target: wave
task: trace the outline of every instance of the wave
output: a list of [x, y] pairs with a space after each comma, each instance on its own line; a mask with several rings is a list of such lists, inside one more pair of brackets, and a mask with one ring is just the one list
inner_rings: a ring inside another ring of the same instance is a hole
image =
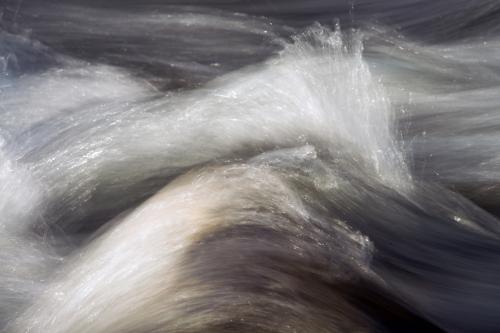
[[500, 256], [498, 213], [499, 156], [497, 146], [500, 124], [497, 108], [500, 92], [497, 3], [489, 1], [446, 3], [414, 0], [395, 3], [367, 1], [335, 2], [239, 2], [139, 3], [133, 2], [98, 4], [90, 1], [6, 3], [0, 25], [0, 273], [0, 329], [5, 332], [236, 332], [494, 332], [499, 328]]

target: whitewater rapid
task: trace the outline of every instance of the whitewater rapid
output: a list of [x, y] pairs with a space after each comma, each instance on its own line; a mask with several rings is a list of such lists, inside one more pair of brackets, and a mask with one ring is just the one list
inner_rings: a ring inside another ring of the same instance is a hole
[[[430, 7], [411, 22], [406, 7], [376, 7], [380, 23], [365, 20], [372, 5], [367, 1], [336, 9], [340, 19], [321, 24], [304, 17], [292, 20], [287, 16], [259, 16], [259, 5], [246, 13], [191, 5], [144, 8], [136, 12], [124, 8], [51, 3], [44, 10], [34, 1], [19, 10], [12, 25], [7, 12], [0, 29], [0, 332], [291, 332], [495, 332], [500, 326], [500, 253], [498, 220], [500, 61], [496, 55], [500, 45], [493, 22], [464, 29], [454, 8], [436, 7], [443, 17], [442, 26], [431, 39], [425, 25], [440, 27]], [[470, 21], [496, 11], [495, 3], [470, 9]], [[295, 10], [280, 4], [279, 13]], [[348, 26], [356, 19], [364, 24]]]

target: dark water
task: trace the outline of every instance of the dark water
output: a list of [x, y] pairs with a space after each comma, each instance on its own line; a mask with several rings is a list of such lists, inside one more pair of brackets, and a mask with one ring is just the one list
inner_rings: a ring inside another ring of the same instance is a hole
[[96, 1], [5, 1], [0, 8], [0, 332], [496, 332], [500, 330], [500, 184], [500, 4], [494, 1], [315, 1], [282, 0], [226, 1]]

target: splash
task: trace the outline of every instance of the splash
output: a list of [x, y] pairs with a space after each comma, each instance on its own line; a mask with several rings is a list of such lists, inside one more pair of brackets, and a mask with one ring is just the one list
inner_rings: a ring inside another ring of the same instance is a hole
[[[33, 2], [20, 9], [11, 28], [2, 20], [0, 55], [0, 266], [0, 326], [4, 332], [246, 332], [433, 331], [472, 332], [497, 330], [500, 291], [498, 199], [498, 89], [500, 82], [494, 19], [467, 32], [462, 28], [489, 13], [494, 16], [496, 6], [469, 5], [471, 20], [455, 25], [457, 11], [438, 4], [410, 20], [403, 3], [381, 10], [384, 27], [363, 19], [375, 4], [351, 1], [349, 21], [362, 20], [356, 29], [320, 24], [268, 13], [267, 18], [240, 13], [214, 8], [158, 5], [157, 9], [130, 10], [129, 6], [100, 8], [81, 4], [50, 4], [43, 10]], [[445, 44], [425, 35], [429, 27], [442, 27], [435, 32], [450, 39]], [[436, 23], [435, 11], [441, 12], [446, 26]], [[473, 36], [474, 29], [489, 32], [484, 37]], [[281, 5], [278, 12], [295, 12]], [[65, 20], [66, 30], [58, 28]]]

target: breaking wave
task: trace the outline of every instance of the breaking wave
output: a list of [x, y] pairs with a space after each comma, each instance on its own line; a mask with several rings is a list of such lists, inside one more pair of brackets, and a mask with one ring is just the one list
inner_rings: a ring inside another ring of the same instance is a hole
[[0, 25], [0, 332], [397, 332], [496, 332], [500, 327], [500, 233], [498, 200], [500, 196], [500, 72], [499, 5], [491, 1], [445, 3], [424, 1], [288, 2], [245, 1], [172, 3], [132, 2], [101, 4], [88, 1], [6, 3]]

